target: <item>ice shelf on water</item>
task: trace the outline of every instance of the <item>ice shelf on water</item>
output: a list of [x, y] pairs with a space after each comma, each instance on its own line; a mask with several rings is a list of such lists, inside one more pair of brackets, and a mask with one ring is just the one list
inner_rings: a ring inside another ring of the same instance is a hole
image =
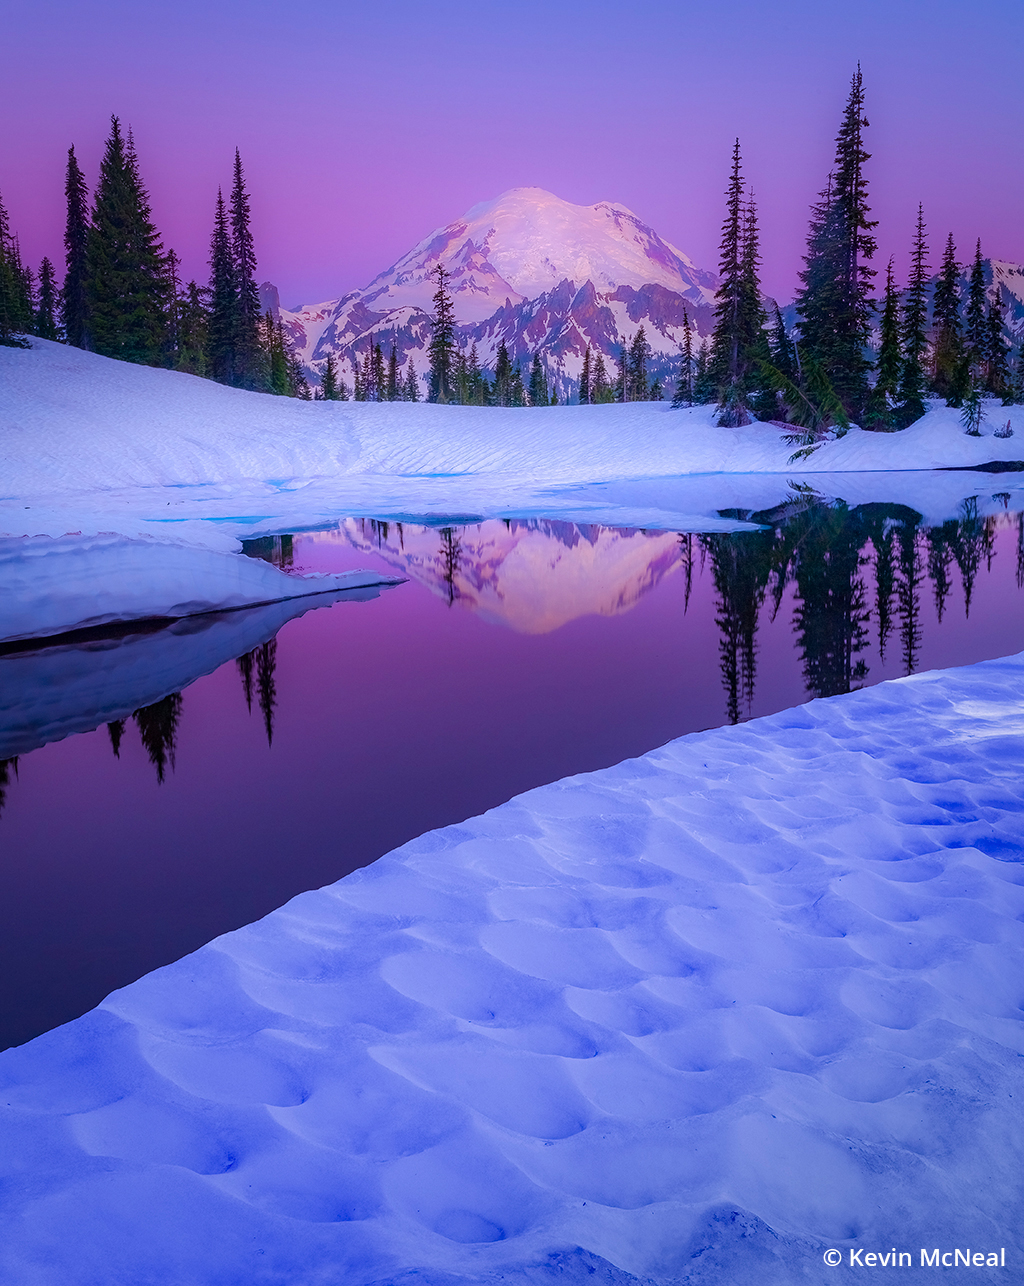
[[265, 561], [206, 549], [189, 548], [152, 539], [130, 540], [110, 534], [96, 537], [70, 536], [54, 539], [0, 539], [0, 643], [54, 635], [146, 618], [176, 619], [212, 612], [292, 600], [311, 595], [376, 587], [397, 582], [376, 572], [357, 570], [341, 573], [288, 574]]
[[731, 727], [684, 737], [638, 759], [538, 788], [466, 823], [434, 832], [111, 995], [96, 1011], [0, 1057], [1, 1281], [47, 1285], [309, 1283], [688, 1282], [835, 1282], [826, 1249], [911, 1252], [901, 1281], [932, 1281], [919, 1248], [1005, 1249], [1007, 1266], [1020, 1273], [1024, 823], [1024, 655], [899, 680]]

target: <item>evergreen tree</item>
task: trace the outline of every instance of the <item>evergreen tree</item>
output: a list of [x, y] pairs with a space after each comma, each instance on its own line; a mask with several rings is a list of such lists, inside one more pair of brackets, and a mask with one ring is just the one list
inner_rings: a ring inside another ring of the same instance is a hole
[[585, 350], [579, 389], [579, 405], [588, 405], [591, 401], [591, 351], [589, 343]]
[[516, 364], [512, 369], [510, 381], [510, 405], [514, 407], [523, 407], [527, 405], [527, 395], [523, 380], [520, 365]]
[[386, 399], [391, 402], [400, 400], [397, 353], [394, 338], [391, 345], [388, 363], [386, 383]]
[[[986, 329], [986, 339], [984, 356], [985, 364], [985, 387], [992, 395], [1006, 399], [1010, 389], [1010, 379], [1006, 344], [1003, 331], [1003, 306], [998, 291], [988, 310]], [[1012, 399], [1005, 404], [1012, 404]]]
[[863, 131], [868, 124], [865, 114], [862, 76], [859, 66], [854, 76], [836, 143], [834, 171], [813, 210], [803, 272], [799, 275], [803, 284], [797, 300], [802, 348], [809, 359], [820, 364], [825, 377], [840, 399], [848, 416], [860, 420], [869, 394], [867, 375], [871, 365], [865, 354], [872, 316], [871, 281], [875, 274], [868, 262], [877, 250], [873, 230], [878, 224], [870, 219], [864, 165], [870, 158], [863, 145]]
[[432, 336], [428, 351], [430, 359], [430, 391], [428, 400], [435, 403], [449, 403], [453, 396], [452, 382], [453, 370], [455, 317], [449, 286], [450, 276], [439, 261], [436, 268], [437, 288], [433, 298], [434, 309]]
[[21, 337], [33, 330], [32, 305], [16, 239], [11, 234], [8, 214], [0, 198], [0, 346], [15, 347], [27, 347], [27, 341]]
[[60, 295], [60, 309], [65, 337], [68, 344], [81, 348], [87, 348], [86, 256], [89, 230], [88, 191], [72, 145], [68, 152], [65, 187], [67, 210], [64, 239], [65, 253], [65, 276]]
[[1022, 343], [1017, 355], [1013, 374], [1012, 389], [1013, 404], [1020, 405], [1024, 404], [1024, 343]]
[[904, 357], [900, 331], [899, 296], [894, 280], [893, 263], [891, 258], [887, 267], [885, 300], [881, 320], [881, 335], [876, 380], [865, 417], [866, 427], [882, 430], [897, 428], [894, 414], [904, 362]]
[[965, 323], [965, 342], [967, 361], [971, 366], [978, 367], [984, 362], [987, 334], [987, 296], [984, 269], [979, 238], [976, 244], [976, 250], [969, 281]]
[[312, 394], [308, 380], [298, 355], [293, 351], [289, 351], [287, 358], [289, 384], [293, 391], [292, 395], [303, 400], [312, 400]]
[[176, 363], [175, 369], [196, 375], [206, 377], [210, 374], [207, 353], [209, 315], [202, 288], [193, 280], [186, 287], [178, 308], [178, 337]]
[[48, 257], [44, 257], [40, 266], [38, 300], [35, 315], [34, 333], [44, 339], [57, 340], [61, 337], [56, 319], [57, 293], [53, 266]]
[[719, 424], [727, 427], [750, 423], [747, 399], [745, 356], [743, 349], [744, 320], [743, 315], [746, 291], [742, 258], [744, 212], [739, 139], [734, 144], [732, 169], [726, 193], [726, 214], [722, 230], [719, 274], [722, 281], [717, 295], [716, 322], [711, 342], [711, 363], [718, 388]]
[[919, 419], [925, 412], [924, 395], [926, 388], [925, 357], [927, 349], [927, 246], [923, 216], [923, 208], [920, 204], [911, 259], [911, 271], [904, 301], [902, 335], [904, 357], [898, 393], [897, 427], [902, 428]]
[[255, 279], [256, 259], [250, 224], [250, 205], [239, 151], [235, 150], [233, 184], [230, 201], [231, 255], [234, 279], [235, 312], [234, 317], [234, 365], [232, 382], [241, 387], [253, 390], [265, 390], [268, 383], [263, 351], [259, 338], [260, 308], [259, 294]]
[[387, 400], [387, 378], [382, 349], [380, 343], [376, 342], [373, 347], [372, 354], [372, 373], [374, 392], [374, 400], [381, 402]]
[[695, 362], [693, 394], [695, 405], [706, 405], [715, 401], [716, 393], [715, 380], [709, 353], [709, 345], [702, 342], [699, 348]]
[[796, 348], [788, 333], [778, 305], [775, 304], [775, 318], [770, 340], [770, 354], [771, 362], [782, 375], [795, 382], [799, 377]]
[[629, 349], [626, 371], [630, 387], [629, 400], [634, 401], [650, 400], [651, 393], [648, 375], [648, 367], [651, 357], [651, 348], [646, 336], [645, 328], [642, 324], [633, 339]]
[[530, 406], [545, 406], [549, 404], [547, 383], [540, 358], [539, 353], [535, 353], [531, 364], [528, 393]]
[[207, 355], [211, 378], [223, 383], [234, 383], [236, 377], [235, 344], [237, 334], [236, 321], [236, 303], [237, 297], [234, 262], [231, 247], [226, 208], [221, 191], [219, 189], [215, 210], [214, 230], [211, 238], [208, 334]]
[[603, 353], [599, 351], [594, 365], [590, 388], [590, 400], [592, 404], [606, 404], [614, 400], [613, 391], [608, 379]]
[[488, 391], [486, 379], [480, 366], [477, 346], [474, 340], [466, 367], [466, 375], [467, 389], [466, 404], [481, 406], [488, 404]]
[[403, 388], [403, 400], [410, 402], [418, 402], [420, 399], [420, 388], [413, 361], [410, 359], [407, 373]]
[[963, 350], [959, 292], [960, 269], [956, 259], [956, 248], [951, 232], [947, 238], [941, 268], [935, 285], [932, 316], [934, 335], [934, 346], [932, 388], [935, 393], [948, 399], [955, 386]]
[[287, 396], [292, 394], [288, 370], [287, 349], [282, 322], [275, 323], [273, 316], [269, 310], [264, 315], [261, 325], [261, 344], [265, 353], [268, 372], [269, 391], [276, 395]]
[[980, 437], [980, 426], [984, 417], [982, 397], [982, 385], [972, 371], [970, 382], [964, 397], [961, 418], [966, 434], [970, 436]]
[[334, 353], [329, 351], [321, 370], [321, 378], [320, 395], [323, 400], [340, 400], [339, 382], [337, 362]]
[[676, 409], [693, 405], [694, 364], [691, 326], [687, 312], [684, 307], [684, 331], [681, 349], [681, 362], [679, 375], [671, 406]]
[[86, 250], [86, 274], [87, 336], [90, 349], [103, 355], [144, 364], [160, 363], [164, 353], [165, 321], [163, 306], [165, 291], [164, 265], [159, 238], [151, 217], [148, 195], [142, 185], [132, 136], [122, 138], [118, 117], [112, 117], [110, 135], [107, 141], [96, 191]]
[[494, 404], [501, 407], [507, 407], [513, 405], [512, 398], [512, 362], [504, 338], [500, 341], [496, 357], [495, 372], [493, 388]]
[[629, 376], [629, 346], [624, 340], [616, 360], [617, 366], [616, 378], [612, 387], [614, 401], [618, 403], [630, 401], [631, 383]]

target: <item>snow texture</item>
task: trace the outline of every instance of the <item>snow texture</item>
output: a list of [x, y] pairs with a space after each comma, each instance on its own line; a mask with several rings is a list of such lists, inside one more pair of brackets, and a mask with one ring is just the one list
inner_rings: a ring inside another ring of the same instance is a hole
[[58, 539], [0, 540], [0, 642], [53, 635], [135, 619], [174, 619], [345, 590], [365, 589], [398, 582], [371, 571], [353, 571], [340, 574], [288, 574], [265, 562], [204, 549], [190, 549], [156, 540], [132, 541], [113, 535], [93, 537], [67, 536]]
[[[452, 407], [402, 403], [310, 403], [236, 390], [180, 373], [135, 366], [36, 339], [31, 350], [0, 349], [0, 533], [15, 536], [113, 533], [232, 551], [241, 537], [326, 525], [350, 514], [383, 517], [433, 516], [434, 520], [540, 515], [572, 521], [672, 530], [726, 530], [745, 525], [718, 513], [723, 507], [763, 509], [788, 499], [793, 482], [848, 501], [887, 500], [914, 504], [927, 518], [942, 520], [969, 494], [990, 495], [1018, 488], [1024, 474], [925, 473], [1024, 455], [1024, 411], [991, 406], [980, 439], [964, 435], [956, 411], [937, 406], [907, 430], [892, 435], [854, 431], [792, 464], [793, 450], [777, 429], [762, 423], [731, 430], [715, 426], [713, 407], [672, 410], [667, 403], [519, 409]], [[996, 439], [993, 430], [1010, 418], [1015, 437]], [[893, 471], [916, 471], [898, 480]]]
[[919, 1265], [919, 1247], [1006, 1248], [1007, 1266], [1020, 1265], [1024, 839], [1024, 656], [890, 682], [741, 725], [684, 737], [642, 758], [534, 790], [464, 824], [425, 835], [377, 862], [111, 995], [96, 1011], [0, 1057], [2, 1208], [0, 1279], [24, 1286], [405, 1284], [835, 1282], [821, 1255], [829, 1248], [913, 1252], [905, 1282], [933, 1280]]

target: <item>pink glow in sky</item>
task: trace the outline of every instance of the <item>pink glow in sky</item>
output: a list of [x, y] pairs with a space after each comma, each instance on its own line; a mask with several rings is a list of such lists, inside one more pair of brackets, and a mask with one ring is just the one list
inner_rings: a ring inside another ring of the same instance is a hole
[[915, 210], [923, 200], [934, 260], [951, 229], [964, 257], [977, 236], [993, 257], [1024, 261], [1024, 96], [1019, 92], [1024, 6], [1012, 0], [869, 0], [843, 7], [820, 0], [757, 0], [518, 3], [395, 0], [385, 5], [316, 0], [295, 8], [264, 0], [39, 0], [3, 8], [4, 76], [0, 84], [0, 189], [29, 263], [62, 255], [63, 165], [72, 142], [92, 184], [112, 111], [133, 128], [158, 227], [184, 260], [184, 274], [203, 279], [216, 186], [229, 183], [232, 151], [240, 146], [252, 193], [260, 277], [278, 283], [284, 303], [317, 302], [366, 284], [435, 227], [511, 187], [537, 185], [575, 203], [621, 201], [704, 267], [715, 267], [731, 139], [740, 136], [764, 231], [764, 286], [782, 300], [793, 295], [811, 200], [824, 182], [850, 74], [861, 60], [868, 102], [871, 198], [880, 226], [880, 268], [891, 253], [904, 274]]

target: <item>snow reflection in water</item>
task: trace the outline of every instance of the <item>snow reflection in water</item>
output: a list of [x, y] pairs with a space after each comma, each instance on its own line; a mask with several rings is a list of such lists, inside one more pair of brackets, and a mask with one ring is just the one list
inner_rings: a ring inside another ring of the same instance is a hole
[[1024, 632], [1024, 526], [998, 493], [986, 514], [972, 498], [954, 519], [926, 530], [913, 510], [893, 505], [831, 506], [800, 494], [770, 513], [729, 512], [747, 531], [683, 536], [540, 520], [424, 523], [348, 520], [332, 531], [249, 541], [247, 552], [286, 569], [342, 571], [368, 563], [411, 580], [363, 606], [327, 611], [310, 609], [375, 592], [342, 593], [203, 617], [157, 629], [123, 627], [82, 642], [21, 643], [0, 653], [0, 830], [5, 855], [0, 964], [7, 989], [0, 1043], [17, 1043], [92, 1006], [107, 991], [278, 905], [296, 892], [328, 882], [425, 830], [469, 817], [532, 785], [621, 760], [690, 730], [742, 719], [923, 668], [959, 664], [1019, 650]]

